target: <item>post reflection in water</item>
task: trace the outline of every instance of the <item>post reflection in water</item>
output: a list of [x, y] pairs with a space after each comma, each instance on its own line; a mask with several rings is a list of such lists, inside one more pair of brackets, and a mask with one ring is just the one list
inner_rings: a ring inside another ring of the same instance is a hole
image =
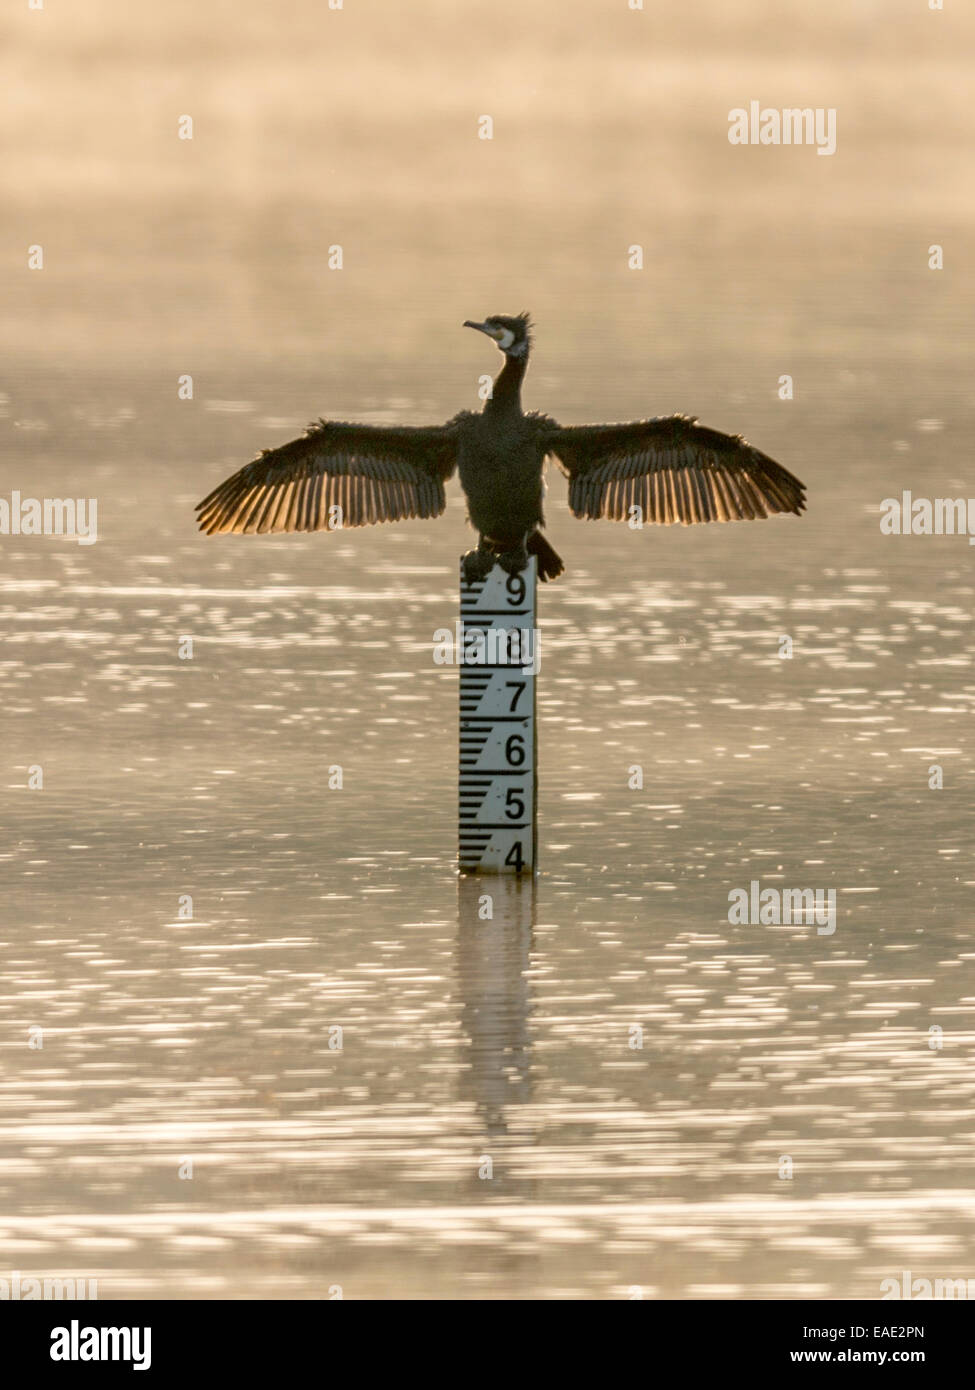
[[[535, 920], [537, 887], [533, 875], [461, 875], [458, 880], [457, 976], [460, 994], [460, 1024], [469, 1042], [470, 1063], [462, 1075], [461, 1099], [475, 1104], [487, 1143], [503, 1141], [512, 1133], [511, 1109], [531, 1101], [531, 1043], [529, 1024], [532, 1002], [529, 973]], [[495, 1181], [504, 1185], [509, 1180], [495, 1170]]]
[[[472, 1105], [477, 1116], [479, 1153], [473, 1155], [466, 1199], [473, 1208], [507, 1205], [523, 1211], [530, 1229], [534, 1224], [533, 1207], [540, 1197], [538, 1180], [523, 1162], [526, 1149], [535, 1150], [537, 1121], [526, 1109], [532, 1101], [532, 1042], [529, 1023], [533, 1006], [530, 970], [536, 916], [537, 886], [534, 875], [484, 875], [459, 875], [457, 888], [458, 932], [456, 953], [460, 1027], [469, 1045], [469, 1063], [460, 1074], [458, 1098], [463, 1105]], [[543, 1260], [538, 1247], [518, 1221], [486, 1267], [511, 1287], [545, 1287]]]

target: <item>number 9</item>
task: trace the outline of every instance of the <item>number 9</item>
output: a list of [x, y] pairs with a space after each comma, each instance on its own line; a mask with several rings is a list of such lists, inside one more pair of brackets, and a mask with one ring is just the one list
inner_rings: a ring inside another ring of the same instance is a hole
[[526, 592], [526, 586], [524, 578], [521, 574], [512, 574], [508, 576], [506, 586], [509, 597], [509, 603], [513, 605], [519, 604], [524, 600]]

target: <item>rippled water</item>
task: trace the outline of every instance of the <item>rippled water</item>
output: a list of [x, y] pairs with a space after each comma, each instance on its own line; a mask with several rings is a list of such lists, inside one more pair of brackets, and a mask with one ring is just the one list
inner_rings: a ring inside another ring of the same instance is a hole
[[[686, 102], [688, 169], [634, 185], [625, 161], [659, 92], [636, 80], [612, 121], [611, 97], [589, 93], [609, 133], [586, 144], [528, 112], [545, 180], [582, 158], [584, 187], [606, 178], [619, 196], [594, 214], [577, 192], [553, 234], [550, 206], [510, 186], [503, 142], [434, 226], [416, 186], [377, 183], [366, 208], [338, 136], [332, 140], [338, 203], [310, 179], [303, 215], [261, 213], [261, 187], [234, 183], [257, 136], [237, 106], [183, 189], [170, 151], [153, 153], [134, 187], [74, 187], [71, 222], [41, 168], [33, 224], [49, 218], [51, 279], [12, 290], [23, 337], [1, 407], [3, 494], [98, 496], [99, 543], [20, 537], [0, 541], [0, 699], [3, 715], [0, 983], [0, 1268], [95, 1276], [101, 1296], [461, 1296], [878, 1297], [884, 1277], [974, 1277], [975, 984], [972, 744], [975, 552], [963, 538], [882, 537], [878, 509], [887, 495], [971, 495], [971, 284], [930, 278], [931, 200], [901, 198], [904, 161], [947, 190], [959, 125], [942, 112], [935, 167], [924, 164], [931, 111], [892, 156], [884, 122], [848, 115], [836, 159], [775, 166], [794, 185], [769, 218], [768, 167], [711, 150], [697, 72], [676, 49], [664, 63], [667, 93]], [[690, 410], [718, 428], [741, 429], [809, 484], [806, 518], [675, 531], [580, 524], [567, 513], [563, 480], [551, 478], [550, 530], [569, 572], [541, 592], [539, 873], [536, 884], [456, 878], [457, 675], [432, 662], [432, 634], [457, 618], [457, 555], [470, 544], [455, 483], [444, 520], [332, 536], [204, 539], [193, 531], [192, 503], [261, 445], [283, 441], [315, 415], [422, 423], [469, 405], [494, 358], [459, 321], [525, 303], [540, 320], [527, 402], [568, 422]], [[728, 924], [728, 893], [752, 882], [837, 890], [837, 930]], [[421, 142], [377, 120], [354, 128], [356, 158], [432, 161], [440, 127]], [[288, 110], [284, 36], [261, 32], [273, 78], [255, 99], [262, 113]], [[292, 145], [293, 170], [274, 162], [274, 125], [256, 146], [285, 185], [321, 162], [311, 143]], [[932, 99], [951, 88], [951, 56], [928, 54], [915, 75]], [[637, 289], [616, 253], [641, 235], [657, 249]], [[311, 266], [336, 236], [351, 247], [342, 287]], [[873, 101], [900, 99], [897, 61], [871, 68]], [[456, 78], [443, 90], [446, 116], [485, 104]], [[616, 28], [599, 38], [626, 74], [630, 41]], [[710, 215], [722, 188], [737, 210], [734, 230]], [[862, 86], [859, 67], [834, 84], [849, 104]], [[958, 197], [948, 231], [970, 230], [971, 208]], [[796, 400], [776, 399], [780, 373], [795, 374]], [[176, 379], [194, 373], [194, 400], [177, 401]], [[169, 121], [166, 86], [147, 99]], [[567, 129], [587, 104], [573, 87]]]

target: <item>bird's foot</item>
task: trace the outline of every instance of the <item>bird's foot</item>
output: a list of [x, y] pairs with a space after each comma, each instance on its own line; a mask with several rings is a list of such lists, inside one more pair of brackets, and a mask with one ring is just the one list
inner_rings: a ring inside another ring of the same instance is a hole
[[523, 545], [521, 548], [505, 552], [497, 556], [497, 562], [504, 571], [510, 575], [517, 575], [526, 569], [529, 563], [529, 555], [527, 550]]
[[462, 578], [466, 585], [485, 580], [495, 564], [495, 555], [479, 547], [464, 554], [461, 561]]

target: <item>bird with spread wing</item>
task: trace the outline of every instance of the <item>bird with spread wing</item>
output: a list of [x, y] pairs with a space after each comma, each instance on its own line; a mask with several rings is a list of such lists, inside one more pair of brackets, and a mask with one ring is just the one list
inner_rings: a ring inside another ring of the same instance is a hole
[[565, 566], [543, 534], [544, 459], [554, 456], [569, 479], [569, 507], [576, 517], [668, 525], [760, 519], [778, 513], [802, 514], [806, 488], [790, 472], [739, 437], [722, 434], [680, 414], [622, 424], [561, 426], [545, 415], [522, 411], [521, 390], [533, 338], [528, 314], [464, 323], [492, 338], [506, 359], [481, 412], [463, 411], [441, 426], [401, 428], [319, 420], [301, 438], [264, 452], [213, 490], [197, 507], [200, 529], [207, 534], [257, 534], [326, 530], [440, 515], [446, 507], [445, 484], [456, 468], [467, 501], [469, 520], [478, 533], [478, 546], [463, 557], [463, 574], [468, 583], [485, 577], [496, 562], [510, 573], [520, 572], [534, 553], [542, 579], [555, 579]]

